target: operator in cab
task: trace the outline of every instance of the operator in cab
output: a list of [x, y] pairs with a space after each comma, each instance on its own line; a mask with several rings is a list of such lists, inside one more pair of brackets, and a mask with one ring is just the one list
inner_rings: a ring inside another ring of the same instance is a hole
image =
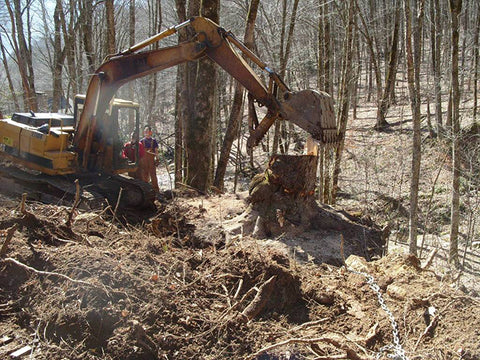
[[144, 145], [145, 153], [145, 173], [145, 181], [150, 182], [154, 190], [158, 195], [159, 189], [157, 177], [156, 173], [156, 169], [158, 153], [159, 146], [157, 140], [152, 137], [152, 131], [150, 126], [146, 125], [144, 128], [144, 138], [139, 141]]
[[136, 152], [138, 147], [139, 160], [137, 166], [137, 170], [134, 172], [128, 172], [129, 176], [146, 181], [145, 168], [145, 149], [143, 143], [139, 142], [139, 137], [137, 132], [132, 132], [131, 136], [131, 140], [123, 145], [122, 156], [132, 162], [136, 162]]

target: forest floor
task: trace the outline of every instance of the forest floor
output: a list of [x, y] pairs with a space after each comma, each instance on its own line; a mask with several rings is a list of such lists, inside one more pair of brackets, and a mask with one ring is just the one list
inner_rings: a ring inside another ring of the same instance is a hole
[[391, 115], [392, 126], [385, 133], [371, 130], [373, 120], [365, 104], [348, 132], [338, 207], [354, 215], [391, 230], [387, 256], [370, 262], [353, 255], [347, 259], [348, 267], [322, 263], [322, 242], [329, 234], [308, 232], [271, 239], [257, 239], [241, 234], [230, 236], [225, 229], [247, 209], [247, 184], [237, 194], [201, 195], [185, 190], [159, 203], [155, 212], [143, 215], [143, 221], [118, 221], [107, 211], [76, 211], [69, 227], [67, 220], [72, 207], [30, 202], [21, 210], [20, 199], [0, 194], [0, 238], [4, 244], [9, 228], [16, 227], [6, 252], [0, 261], [0, 358], [67, 359], [385, 359], [395, 355], [400, 359], [480, 359], [480, 250], [461, 240], [460, 247], [462, 270], [453, 269], [447, 262], [450, 173], [445, 151], [423, 134], [423, 159], [420, 204], [421, 234], [418, 242], [423, 244], [419, 258], [406, 255], [406, 230], [408, 226], [411, 121], [394, 121], [401, 117], [397, 112]]

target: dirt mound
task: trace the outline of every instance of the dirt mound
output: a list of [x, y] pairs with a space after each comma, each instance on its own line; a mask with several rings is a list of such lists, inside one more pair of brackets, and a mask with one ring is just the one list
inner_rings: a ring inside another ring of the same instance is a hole
[[[230, 200], [221, 207], [222, 219], [235, 217], [241, 210], [234, 202], [242, 200], [217, 197], [213, 199], [189, 199], [186, 203], [175, 202], [162, 206], [158, 214], [143, 225], [122, 225], [99, 213], [78, 214], [71, 227], [67, 227], [65, 212], [56, 207], [56, 222], [52, 221], [53, 206], [31, 204], [27, 215], [16, 211], [13, 203], [2, 202], [5, 211], [0, 215], [2, 229], [19, 224], [5, 256], [0, 262], [0, 331], [5, 340], [0, 346], [0, 358], [25, 345], [31, 346], [30, 353], [37, 359], [282, 359], [344, 358], [355, 359], [385, 358], [400, 351], [387, 346], [396, 343], [391, 319], [396, 320], [399, 344], [409, 358], [449, 359], [460, 356], [464, 359], [480, 359], [478, 299], [464, 295], [438, 279], [431, 271], [423, 270], [416, 259], [394, 254], [370, 263], [355, 257], [348, 258], [349, 268], [298, 262], [274, 247], [263, 247], [263, 241], [246, 237], [231, 239], [226, 245], [220, 224], [214, 225], [219, 206], [209, 207], [207, 202]], [[391, 315], [382, 308], [379, 297]]]

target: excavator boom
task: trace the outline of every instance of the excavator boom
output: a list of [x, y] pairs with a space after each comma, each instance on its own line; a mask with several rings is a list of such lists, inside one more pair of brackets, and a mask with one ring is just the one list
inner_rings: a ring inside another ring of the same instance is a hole
[[[333, 101], [329, 95], [311, 90], [292, 92], [278, 75], [264, 63], [232, 34], [208, 19], [201, 17], [194, 17], [184, 23], [168, 29], [118, 54], [109, 56], [92, 77], [88, 87], [84, 109], [77, 124], [73, 142], [75, 149], [79, 155], [81, 168], [88, 170], [97, 169], [101, 163], [102, 168], [108, 167], [109, 159], [101, 157], [109, 152], [103, 151], [109, 136], [109, 131], [112, 127], [102, 116], [108, 110], [109, 104], [118, 88], [127, 82], [188, 61], [193, 61], [206, 56], [219, 65], [246, 88], [256, 102], [268, 109], [267, 116], [250, 132], [249, 146], [257, 145], [277, 118], [281, 118], [292, 122], [311, 134], [313, 138], [321, 142], [334, 142], [336, 138], [336, 123], [333, 108]], [[146, 51], [140, 51], [149, 45], [175, 33], [181, 28], [190, 25], [196, 34], [191, 40], [175, 46]], [[268, 87], [264, 85], [260, 78], [234, 47], [269, 75], [270, 81]], [[97, 146], [92, 146], [93, 142], [97, 142]]]

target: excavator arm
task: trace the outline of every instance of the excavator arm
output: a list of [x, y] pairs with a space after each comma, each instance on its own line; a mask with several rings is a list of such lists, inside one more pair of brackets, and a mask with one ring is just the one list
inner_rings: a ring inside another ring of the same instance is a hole
[[[310, 133], [314, 139], [323, 142], [333, 142], [336, 138], [336, 125], [332, 100], [329, 95], [311, 90], [296, 92], [290, 91], [281, 78], [229, 32], [208, 19], [201, 17], [195, 17], [183, 23], [168, 29], [118, 54], [109, 56], [92, 77], [88, 87], [83, 111], [77, 123], [73, 144], [80, 158], [82, 168], [87, 169], [90, 157], [94, 152], [97, 157], [102, 151], [102, 146], [92, 149], [92, 143], [102, 144], [109, 138], [108, 133], [112, 127], [104, 116], [115, 93], [121, 86], [130, 81], [185, 62], [193, 61], [206, 56], [215, 62], [241, 83], [260, 106], [265, 106], [268, 110], [263, 120], [251, 130], [248, 146], [256, 146], [277, 118], [282, 118], [291, 121]], [[181, 28], [190, 25], [196, 33], [191, 40], [175, 46], [148, 51], [138, 52], [147, 46], [175, 33]], [[234, 46], [269, 75], [269, 83], [266, 87], [259, 77], [239, 53], [235, 50]]]

